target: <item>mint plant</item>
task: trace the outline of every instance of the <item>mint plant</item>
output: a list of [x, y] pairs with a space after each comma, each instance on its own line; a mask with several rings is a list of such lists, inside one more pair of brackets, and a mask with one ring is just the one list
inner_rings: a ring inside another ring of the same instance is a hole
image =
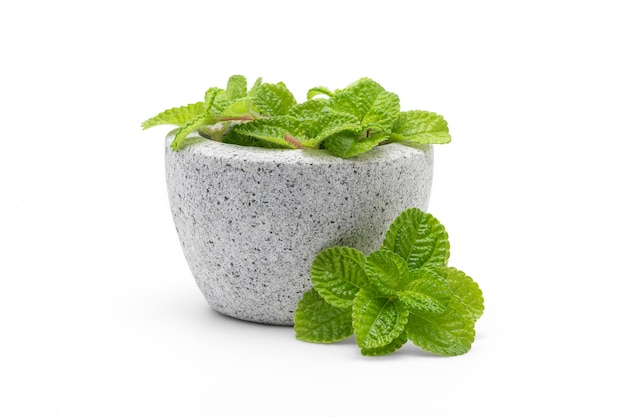
[[330, 247], [320, 252], [313, 261], [310, 273], [313, 288], [303, 294], [295, 312], [294, 320], [296, 337], [307, 342], [330, 343], [345, 339], [354, 334], [363, 355], [370, 356], [384, 355], [398, 350], [409, 340], [426, 351], [445, 356], [461, 355], [470, 350], [475, 336], [474, 326], [484, 309], [484, 300], [479, 286], [468, 276], [460, 270], [447, 266], [450, 250], [448, 235], [441, 223], [431, 215], [412, 207], [400, 214], [388, 229], [381, 248], [367, 256], [357, 249], [346, 247]]
[[226, 90], [216, 87], [208, 88], [202, 101], [184, 106], [169, 109], [143, 122], [144, 129], [159, 125], [173, 125], [178, 127], [170, 148], [177, 151], [191, 143], [190, 134], [197, 131], [204, 138], [221, 142], [247, 146], [292, 149], [326, 149], [334, 155], [347, 158], [363, 153], [378, 145], [391, 142], [410, 142], [420, 144], [442, 144], [451, 142], [447, 124], [442, 116], [430, 112], [414, 110], [401, 112], [399, 97], [369, 78], [362, 78], [345, 88], [332, 91], [326, 87], [319, 86], [309, 89], [306, 102], [297, 103], [293, 95], [282, 82], [274, 84], [264, 83], [260, 77], [248, 90], [246, 77], [235, 75], [228, 80]]

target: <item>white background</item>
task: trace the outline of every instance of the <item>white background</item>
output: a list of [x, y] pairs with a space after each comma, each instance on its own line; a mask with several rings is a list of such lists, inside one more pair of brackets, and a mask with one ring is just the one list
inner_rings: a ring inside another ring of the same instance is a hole
[[[622, 0], [556, 1], [340, 1], [134, 2], [24, 1], [0, 5], [0, 112], [2, 123], [0, 168], [0, 416], [332, 416], [429, 415], [435, 416], [626, 415], [624, 340], [625, 221], [626, 5]], [[314, 84], [338, 88], [367, 75], [400, 96], [403, 108], [436, 111], [448, 119], [453, 143], [435, 147], [435, 177], [429, 210], [447, 227], [453, 248], [450, 263], [472, 276], [482, 286], [487, 306], [470, 353], [446, 359], [427, 354], [408, 344], [398, 353], [382, 358], [362, 358], [353, 341], [327, 346], [296, 341], [292, 328], [257, 325], [222, 317], [208, 307], [187, 268], [171, 221], [164, 180], [163, 139], [169, 127], [141, 131], [139, 123], [164, 109], [201, 100], [208, 86], [222, 86], [235, 73], [272, 82], [284, 81], [300, 101]]]

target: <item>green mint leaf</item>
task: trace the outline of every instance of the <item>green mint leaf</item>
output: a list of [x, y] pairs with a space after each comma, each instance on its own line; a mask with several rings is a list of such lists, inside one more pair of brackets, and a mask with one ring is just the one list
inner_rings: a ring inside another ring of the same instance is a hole
[[223, 120], [231, 119], [238, 120], [253, 119], [256, 114], [256, 110], [252, 101], [250, 98], [240, 98], [230, 103], [222, 112], [219, 118]]
[[439, 274], [445, 281], [451, 293], [451, 297], [449, 306], [467, 320], [474, 322], [480, 318], [484, 311], [484, 300], [482, 292], [477, 283], [463, 272], [455, 268], [449, 267], [438, 268], [430, 273]]
[[262, 77], [258, 77], [255, 81], [249, 92], [249, 95], [254, 95], [253, 93], [263, 84], [263, 80]]
[[315, 122], [308, 130], [308, 134], [309, 138], [306, 142], [307, 146], [316, 148], [325, 140], [331, 136], [341, 132], [350, 132], [355, 133], [360, 131], [360, 124], [356, 117], [350, 114], [333, 112], [323, 112]]
[[344, 89], [336, 92], [328, 102], [329, 108], [335, 111], [345, 113], [350, 113], [357, 117], [361, 124], [363, 130], [370, 129], [379, 130], [387, 134], [391, 133], [393, 125], [400, 112], [399, 98], [396, 94], [386, 91], [381, 85], [370, 79], [363, 78]]
[[264, 83], [254, 87], [248, 94], [260, 114], [267, 116], [280, 116], [287, 115], [290, 109], [296, 104], [296, 100], [291, 92], [287, 88], [284, 83], [270, 84]]
[[306, 138], [304, 130], [297, 119], [289, 116], [275, 116], [275, 117], [260, 119], [236, 126], [234, 129], [238, 134], [248, 136], [277, 145], [287, 148], [297, 149], [298, 148], [304, 148], [302, 141]]
[[317, 86], [312, 88], [308, 90], [307, 95], [307, 99], [310, 100], [319, 95], [324, 95], [330, 97], [332, 97], [334, 94], [331, 90], [326, 87], [321, 86]]
[[410, 312], [419, 316], [444, 313], [448, 308], [452, 293], [445, 279], [440, 275], [433, 272], [426, 267], [416, 271], [412, 271], [412, 281], [396, 294], [409, 310]]
[[224, 91], [224, 90], [217, 87], [210, 87], [205, 93], [204, 100], [206, 109], [207, 108], [208, 109], [212, 108], [214, 101], [218, 94]]
[[365, 255], [357, 249], [345, 247], [332, 247], [323, 250], [317, 255], [312, 264], [310, 273], [313, 286], [322, 298], [327, 302], [336, 307], [341, 308], [350, 307], [353, 303], [356, 296], [360, 289], [368, 283], [367, 276], [363, 268], [366, 260]]
[[[218, 91], [213, 99], [213, 108], [215, 109], [215, 113], [221, 115], [227, 107], [235, 101], [246, 96], [247, 92], [247, 85], [246, 78], [241, 75], [234, 75], [229, 78], [225, 90]], [[205, 101], [206, 101], [208, 92], [205, 95]]]
[[401, 348], [407, 341], [406, 333], [403, 333], [395, 339], [390, 343], [386, 345], [380, 347], [374, 348], [361, 348], [361, 354], [365, 356], [380, 356], [389, 354], [394, 352]]
[[364, 268], [367, 274], [369, 281], [376, 290], [382, 295], [393, 296], [407, 285], [411, 278], [406, 261], [398, 255], [390, 251], [384, 250], [380, 250], [372, 253], [367, 257]]
[[348, 113], [340, 113], [328, 110], [324, 101], [318, 100], [310, 100], [303, 103], [295, 105], [289, 111], [287, 115], [298, 119], [300, 128], [304, 130], [305, 137], [302, 143], [307, 147], [314, 148], [318, 148], [322, 142], [330, 136], [343, 131], [349, 131], [356, 132], [360, 131], [360, 122], [355, 116]]
[[474, 326], [477, 319], [482, 315], [484, 308], [484, 302], [481, 290], [473, 280], [461, 271], [448, 267], [440, 267], [427, 273], [437, 275], [445, 281], [450, 291], [451, 295], [447, 310], [443, 313], [438, 315], [426, 314], [411, 314], [406, 328], [407, 336], [417, 345], [426, 350], [446, 356], [463, 354], [469, 351], [474, 340], [475, 334]]
[[[229, 78], [226, 90], [217, 90], [213, 99], [212, 106], [216, 115], [221, 115], [227, 107], [235, 101], [246, 96], [247, 92], [247, 83], [246, 78], [240, 75], [234, 75]], [[210, 90], [205, 95], [205, 101], [207, 101], [207, 96]]]
[[247, 81], [245, 77], [241, 75], [235, 75], [230, 77], [227, 83], [227, 87], [226, 92], [230, 99], [233, 100], [239, 99], [245, 97], [247, 94]]
[[446, 356], [451, 356], [463, 354], [470, 350], [475, 337], [474, 323], [466, 320], [459, 314], [452, 309], [448, 309], [445, 313], [427, 318], [423, 318], [410, 313], [408, 322], [405, 329], [407, 336], [416, 345], [427, 351]]
[[211, 124], [211, 119], [203, 115], [201, 115], [191, 120], [186, 124], [180, 128], [178, 130], [170, 146], [173, 151], [179, 151], [190, 143], [190, 141], [186, 139], [188, 135], [194, 131]]
[[330, 136], [323, 141], [323, 148], [327, 149], [333, 155], [343, 158], [350, 158], [366, 152], [370, 150], [387, 138], [383, 135], [377, 134], [370, 137], [361, 137], [353, 131], [347, 130], [342, 131]]
[[350, 307], [342, 308], [335, 307], [325, 302], [313, 288], [303, 294], [302, 298], [298, 304], [294, 317], [294, 327], [297, 339], [309, 342], [320, 343], [330, 343], [342, 340], [353, 334], [352, 321], [352, 310]]
[[241, 146], [252, 146], [261, 148], [284, 149], [287, 147], [283, 144], [270, 142], [258, 139], [253, 137], [238, 133], [235, 128], [231, 128], [226, 130], [221, 140], [223, 143], [234, 144]]
[[301, 123], [306, 124], [308, 128], [313, 125], [321, 116], [323, 110], [326, 106], [325, 102], [321, 100], [309, 100], [302, 103], [297, 104], [290, 108], [287, 115], [298, 119]]
[[395, 122], [393, 128], [390, 139], [394, 141], [409, 141], [419, 144], [445, 144], [450, 142], [451, 140], [447, 123], [442, 116], [432, 112], [412, 110], [414, 111], [401, 112]]
[[394, 252], [407, 261], [410, 270], [416, 270], [422, 267], [429, 267], [446, 266], [449, 257], [450, 247], [447, 233], [441, 223], [431, 215], [416, 208], [410, 208], [399, 215], [390, 226], [386, 234], [382, 248]]
[[398, 299], [373, 294], [365, 289], [361, 289], [354, 300], [354, 304], [352, 310], [352, 320], [358, 346], [363, 349], [379, 348], [388, 345], [401, 335], [407, 323], [409, 312]]
[[205, 102], [198, 102], [196, 103], [185, 106], [168, 109], [147, 120], [142, 123], [142, 128], [147, 129], [154, 126], [161, 125], [173, 125], [181, 127], [185, 125], [193, 119], [204, 114], [205, 110]]

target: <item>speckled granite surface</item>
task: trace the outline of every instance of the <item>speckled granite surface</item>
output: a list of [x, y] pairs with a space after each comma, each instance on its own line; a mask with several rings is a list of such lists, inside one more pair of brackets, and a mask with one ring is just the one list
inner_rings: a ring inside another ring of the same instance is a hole
[[364, 155], [346, 161], [321, 151], [274, 150], [223, 144], [206, 140], [174, 153], [169, 148], [172, 135], [166, 138], [166, 177], [172, 215], [183, 251], [196, 282], [212, 308], [223, 314], [245, 320], [271, 324], [292, 325], [294, 310], [303, 292], [310, 288], [309, 268], [315, 255], [324, 248], [336, 245], [344, 245], [358, 248], [367, 254], [379, 248], [389, 225], [398, 214], [408, 207], [427, 208], [432, 181], [433, 161], [432, 146], [418, 148], [395, 144], [381, 146]]

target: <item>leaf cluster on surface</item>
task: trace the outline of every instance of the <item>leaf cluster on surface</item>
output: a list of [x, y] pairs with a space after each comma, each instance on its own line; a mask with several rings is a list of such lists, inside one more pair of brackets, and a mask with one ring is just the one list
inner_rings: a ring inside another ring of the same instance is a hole
[[342, 340], [354, 334], [363, 355], [370, 356], [384, 355], [398, 350], [409, 340], [426, 351], [446, 356], [460, 355], [468, 352], [475, 338], [474, 325], [483, 312], [484, 304], [482, 293], [477, 284], [460, 270], [447, 266], [450, 250], [448, 236], [442, 224], [431, 215], [412, 207], [400, 214], [388, 229], [382, 247], [368, 256], [356, 249], [347, 247], [330, 247], [320, 252], [313, 261], [310, 272], [313, 288], [305, 293], [297, 306], [294, 319], [296, 338], [305, 341], [319, 343], [330, 343]]
[[292, 149], [326, 149], [334, 155], [347, 158], [363, 153], [380, 144], [392, 142], [410, 142], [420, 144], [441, 144], [451, 142], [447, 124], [441, 115], [426, 111], [413, 110], [401, 112], [399, 97], [369, 78], [362, 78], [344, 88], [333, 91], [321, 86], [309, 89], [306, 102], [298, 103], [284, 83], [266, 83], [260, 78], [248, 89], [246, 77], [235, 75], [228, 80], [226, 89], [214, 87], [207, 90], [203, 101], [190, 105], [168, 109], [142, 123], [144, 129], [159, 125], [174, 125], [178, 127], [170, 148], [177, 151], [189, 144], [188, 136], [196, 131], [206, 138], [226, 143], [249, 146]]

